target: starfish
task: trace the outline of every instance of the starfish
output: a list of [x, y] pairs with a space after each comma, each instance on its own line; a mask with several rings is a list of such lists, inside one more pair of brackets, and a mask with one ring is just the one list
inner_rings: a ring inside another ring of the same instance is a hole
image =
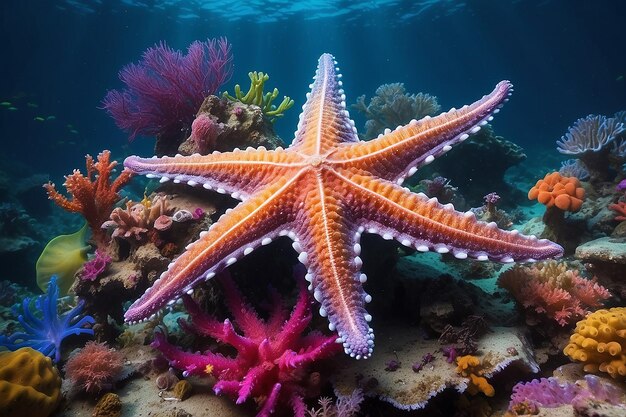
[[470, 258], [503, 262], [528, 261], [561, 256], [564, 250], [558, 245], [547, 240], [498, 229], [495, 224], [478, 221], [472, 212], [457, 212], [451, 204], [442, 205], [436, 199], [412, 192], [400, 185], [421, 166], [428, 164], [492, 120], [512, 91], [512, 83], [501, 81], [491, 93], [472, 104], [435, 116], [412, 121], [369, 141], [359, 140], [353, 121], [349, 118], [340, 74], [332, 55], [323, 53], [301, 114], [294, 141], [287, 149], [266, 150], [262, 147], [205, 155], [141, 158], [132, 155], [124, 161], [124, 166], [136, 173], [165, 182], [171, 180], [231, 195], [242, 202], [227, 212], [181, 254], [141, 297], [125, 312], [125, 320], [133, 322], [147, 318], [193, 289], [198, 282], [211, 279], [217, 273], [260, 246], [268, 244], [281, 235], [291, 238], [300, 262], [306, 265], [310, 291], [321, 305], [319, 313], [328, 318], [330, 331], [335, 331], [347, 354], [358, 359], [370, 357], [374, 344], [374, 334], [368, 323], [372, 320], [364, 307], [372, 298], [362, 289], [367, 277], [361, 271], [360, 240], [362, 233], [373, 233], [421, 252], [451, 253], [458, 259]]

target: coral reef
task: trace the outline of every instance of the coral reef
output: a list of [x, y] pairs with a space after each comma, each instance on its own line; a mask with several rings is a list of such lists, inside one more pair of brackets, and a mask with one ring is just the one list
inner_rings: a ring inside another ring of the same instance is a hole
[[180, 145], [177, 151], [184, 155], [190, 155], [195, 153], [206, 154], [216, 150], [221, 151], [230, 151], [236, 148], [244, 149], [250, 146], [256, 148], [264, 146], [270, 149], [285, 145], [274, 131], [273, 125], [265, 116], [261, 108], [255, 105], [250, 105], [224, 98], [210, 96], [205, 99], [198, 111], [196, 119], [198, 123], [188, 139]]
[[581, 181], [585, 181], [589, 179], [590, 175], [587, 169], [580, 160], [576, 159], [569, 159], [562, 162], [561, 167], [558, 172], [561, 176], [566, 177], [575, 177]]
[[248, 91], [245, 95], [241, 92], [241, 88], [239, 84], [235, 84], [235, 96], [231, 96], [228, 92], [223, 93], [223, 97], [246, 104], [258, 106], [266, 117], [273, 123], [277, 118], [284, 116], [284, 112], [289, 109], [294, 105], [294, 100], [287, 96], [284, 97], [281, 103], [277, 106], [273, 104], [274, 100], [279, 96], [279, 90], [275, 87], [273, 91], [264, 94], [263, 91], [265, 82], [269, 80], [269, 75], [265, 73], [253, 71], [248, 73], [251, 83]]
[[619, 304], [623, 305], [626, 300], [626, 289], [624, 285], [624, 274], [626, 274], [626, 239], [620, 238], [603, 237], [585, 243], [577, 247], [575, 253], [575, 257], [581, 260], [585, 265], [590, 274], [596, 276], [601, 284], [610, 290]]
[[589, 280], [580, 276], [577, 270], [569, 268], [566, 262], [546, 261], [528, 266], [517, 265], [501, 274], [498, 280], [498, 285], [511, 293], [520, 306], [524, 308], [527, 323], [535, 323], [542, 318], [557, 323], [561, 326], [565, 326], [578, 320], [588, 313], [590, 308], [597, 308], [611, 296], [608, 290], [600, 285], [594, 280]]
[[589, 173], [591, 182], [597, 182], [611, 179], [609, 156], [612, 150], [608, 145], [612, 143], [615, 139], [625, 131], [624, 124], [615, 118], [609, 118], [599, 115], [590, 115], [585, 118], [578, 119], [573, 126], [570, 127], [568, 131], [557, 143], [557, 150], [561, 153], [578, 157]]
[[61, 343], [67, 337], [72, 335], [85, 334], [93, 335], [93, 330], [83, 327], [95, 321], [91, 316], [80, 316], [83, 309], [83, 302], [79, 301], [77, 305], [66, 313], [59, 315], [57, 305], [59, 294], [59, 289], [56, 283], [56, 277], [52, 277], [48, 286], [47, 294], [39, 296], [35, 301], [35, 308], [31, 310], [30, 298], [24, 299], [22, 303], [22, 311], [18, 318], [25, 332], [18, 332], [8, 336], [0, 335], [0, 346], [4, 346], [11, 350], [15, 350], [24, 347], [31, 347], [47, 356], [54, 357], [55, 362], [59, 362], [61, 358]]
[[577, 323], [576, 328], [570, 339], [570, 343], [562, 351], [573, 360], [584, 363], [584, 371], [589, 372], [607, 372], [611, 377], [623, 379], [626, 375], [626, 307], [616, 307], [607, 310], [603, 309], [593, 312]]
[[126, 209], [117, 207], [110, 213], [110, 219], [102, 224], [102, 228], [108, 229], [112, 229], [111, 238], [120, 237], [132, 240], [142, 241], [149, 232], [159, 231], [158, 230], [164, 231], [171, 226], [171, 222], [168, 223], [162, 216], [169, 216], [176, 209], [169, 204], [169, 200], [167, 196], [157, 195], [150, 200], [146, 200], [145, 202], [135, 203], [131, 201], [126, 201]]
[[182, 140], [179, 133], [188, 131], [195, 114], [205, 98], [215, 93], [219, 87], [229, 80], [232, 74], [232, 59], [231, 46], [224, 37], [219, 39], [209, 39], [205, 42], [194, 41], [188, 48], [186, 55], [162, 42], [145, 51], [140, 62], [129, 64], [120, 71], [120, 79], [126, 85], [123, 90], [113, 90], [108, 92], [103, 101], [102, 105], [115, 121], [118, 127], [128, 132], [130, 140], [134, 139], [137, 135], [158, 136], [171, 143], [166, 147], [175, 150]]
[[84, 264], [81, 272], [80, 273], [80, 278], [85, 280], [92, 281], [96, 280], [98, 276], [104, 273], [112, 259], [109, 255], [97, 249], [92, 259], [91, 259]]
[[120, 199], [119, 192], [130, 180], [132, 173], [125, 168], [111, 183], [111, 175], [118, 162], [110, 160], [110, 151], [104, 150], [97, 157], [96, 163], [90, 155], [86, 155], [86, 175], [75, 169], [72, 175], [66, 176], [64, 185], [70, 195], [71, 200], [64, 196], [57, 191], [54, 184], [50, 182], [44, 185], [50, 199], [65, 210], [82, 214], [91, 229], [93, 239], [99, 249], [105, 250], [108, 242], [105, 230], [100, 227], [108, 219], [115, 203]]
[[[232, 322], [227, 319], [223, 323], [201, 311], [199, 306], [188, 296], [184, 296], [184, 302], [192, 321], [184, 326], [187, 331], [207, 336], [232, 346], [236, 351], [236, 356], [232, 357], [208, 350], [204, 353], [187, 353], [170, 344], [162, 333], [156, 333], [153, 345], [170, 361], [171, 365], [184, 371], [183, 375], [213, 375], [218, 379], [213, 388], [216, 393], [230, 396], [240, 404], [251, 398], [257, 398], [260, 408], [258, 416], [269, 416], [277, 405], [291, 407], [296, 416], [304, 416], [307, 377], [311, 371], [310, 367], [318, 360], [329, 357], [341, 350], [341, 346], [335, 342], [336, 336], [326, 336], [314, 333], [302, 335], [311, 320], [311, 301], [305, 286], [301, 285], [297, 303], [289, 318], [278, 296], [274, 294], [270, 316], [265, 320], [260, 319], [257, 314], [243, 299], [229, 278], [222, 277], [221, 282], [225, 292], [226, 301], [233, 318]], [[234, 326], [240, 328], [239, 333]]]
[[50, 358], [46, 357], [39, 352], [28, 347], [24, 347], [14, 352], [0, 352], [0, 415], [8, 416], [48, 417], [57, 407], [61, 399], [61, 379], [56, 369], [52, 364]]
[[85, 224], [81, 229], [74, 233], [67, 235], [60, 235], [51, 240], [46, 246], [39, 257], [36, 264], [36, 279], [38, 287], [45, 292], [49, 284], [50, 277], [54, 275], [57, 279], [60, 295], [64, 296], [67, 295], [75, 280], [75, 275], [78, 270], [87, 260], [87, 253], [91, 248], [86, 242], [87, 225]]
[[124, 357], [119, 351], [110, 348], [104, 343], [99, 343], [90, 341], [81, 349], [71, 354], [64, 368], [66, 378], [70, 380], [74, 386], [91, 394], [95, 394], [112, 389], [115, 383], [123, 375], [124, 365]]
[[370, 100], [369, 104], [365, 104], [365, 95], [358, 97], [356, 103], [351, 106], [363, 114], [368, 119], [365, 125], [366, 133], [362, 136], [366, 139], [371, 139], [382, 133], [386, 128], [394, 129], [398, 126], [404, 125], [408, 123], [413, 119], [419, 120], [426, 116], [432, 116], [441, 110], [436, 97], [424, 93], [410, 94], [407, 93], [403, 83], [382, 84], [377, 88], [375, 96]]

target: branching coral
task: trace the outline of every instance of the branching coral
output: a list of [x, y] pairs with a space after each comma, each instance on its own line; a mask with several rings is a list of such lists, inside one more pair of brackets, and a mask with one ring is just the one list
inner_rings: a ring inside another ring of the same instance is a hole
[[263, 91], [265, 82], [269, 80], [269, 75], [262, 72], [253, 71], [248, 73], [251, 83], [248, 92], [244, 95], [239, 84], [235, 85], [235, 95], [234, 97], [225, 92], [222, 96], [234, 101], [239, 101], [245, 104], [258, 106], [262, 109], [264, 115], [272, 121], [279, 117], [283, 116], [285, 111], [294, 106], [294, 100], [287, 96], [284, 97], [281, 103], [277, 106], [273, 104], [274, 100], [278, 97], [279, 92], [277, 88], [270, 92], [264, 94]]
[[530, 314], [538, 314], [563, 326], [570, 324], [584, 316], [590, 308], [601, 306], [611, 295], [608, 290], [595, 282], [581, 277], [577, 270], [569, 269], [567, 263], [554, 261], [547, 261], [528, 266], [516, 266], [501, 274], [498, 280], [498, 285], [508, 290], [519, 304]]
[[219, 87], [229, 80], [232, 74], [232, 59], [231, 46], [225, 38], [210, 39], [205, 42], [194, 41], [188, 48], [186, 56], [180, 51], [172, 49], [164, 42], [146, 50], [138, 64], [130, 64], [121, 70], [119, 77], [126, 87], [123, 91], [115, 90], [109, 91], [103, 101], [103, 106], [121, 129], [129, 132], [131, 141], [138, 135], [167, 135], [176, 133], [189, 128], [204, 98], [215, 93]]
[[107, 242], [106, 232], [100, 228], [103, 222], [107, 220], [115, 203], [121, 198], [117, 192], [131, 180], [132, 173], [125, 168], [116, 179], [111, 182], [111, 174], [118, 162], [110, 160], [110, 151], [104, 150], [97, 157], [96, 163], [90, 155], [86, 155], [86, 175], [75, 169], [72, 175], [66, 176], [64, 185], [71, 197], [70, 199], [59, 193], [52, 182], [44, 185], [49, 198], [62, 208], [71, 212], [81, 213], [89, 225], [92, 232], [92, 237], [99, 249], [105, 250]]
[[233, 316], [233, 322], [227, 319], [223, 323], [201, 311], [199, 306], [187, 295], [183, 299], [192, 321], [183, 325], [187, 331], [210, 337], [233, 347], [237, 351], [234, 357], [227, 356], [208, 350], [203, 354], [185, 352], [170, 344], [162, 333], [156, 333], [153, 346], [162, 352], [174, 367], [184, 370], [183, 376], [212, 374], [217, 380], [213, 388], [216, 394], [225, 394], [235, 399], [240, 404], [254, 397], [260, 405], [259, 417], [270, 416], [278, 404], [292, 407], [295, 416], [304, 417], [306, 408], [304, 402], [311, 365], [340, 351], [342, 346], [336, 342], [336, 336], [326, 336], [316, 333], [303, 334], [311, 319], [311, 301], [305, 286], [301, 285], [297, 303], [289, 318], [278, 296], [274, 295], [272, 302], [273, 307], [267, 320], [260, 319], [254, 310], [248, 306], [230, 279], [222, 278], [222, 282], [228, 307]]
[[150, 230], [156, 227], [160, 227], [166, 221], [160, 216], [168, 216], [173, 212], [174, 208], [169, 206], [167, 197], [159, 195], [150, 200], [139, 203], [127, 202], [126, 209], [116, 208], [111, 212], [110, 219], [112, 219], [101, 224], [104, 229], [113, 228], [112, 237], [133, 238], [138, 241], [144, 238], [146, 233]]
[[558, 172], [562, 177], [574, 177], [582, 181], [589, 179], [589, 172], [579, 159], [569, 159], [562, 162], [560, 168]]
[[603, 309], [593, 312], [577, 323], [576, 328], [570, 338], [570, 342], [562, 351], [573, 360], [584, 363], [584, 371], [589, 372], [606, 372], [614, 378], [626, 378], [626, 307], [615, 307], [607, 310]]
[[440, 106], [437, 101], [436, 97], [424, 93], [412, 94], [407, 94], [403, 83], [393, 83], [380, 85], [376, 91], [376, 96], [373, 97], [368, 105], [365, 104], [365, 95], [358, 97], [356, 103], [351, 106], [367, 117], [365, 138], [370, 139], [383, 132], [385, 128], [389, 128], [393, 129], [397, 126], [404, 125], [414, 119], [418, 120], [426, 116], [431, 116], [439, 112]]
[[77, 387], [89, 393], [97, 394], [99, 392], [111, 389], [116, 381], [122, 376], [124, 365], [124, 358], [122, 354], [114, 349], [109, 348], [105, 343], [97, 343], [92, 341], [87, 343], [84, 347], [77, 352], [72, 354], [69, 359], [64, 368], [67, 378]]
[[86, 334], [93, 335], [93, 330], [82, 327], [95, 322], [91, 316], [80, 317], [83, 307], [83, 302], [79, 300], [78, 305], [62, 315], [58, 315], [57, 303], [59, 295], [59, 290], [54, 275], [50, 280], [47, 294], [39, 296], [35, 301], [35, 309], [40, 313], [41, 319], [31, 309], [30, 298], [25, 298], [22, 303], [22, 313], [17, 317], [26, 332], [17, 332], [9, 336], [0, 335], [0, 346], [4, 346], [11, 350], [15, 350], [24, 347], [31, 347], [47, 356], [53, 357], [57, 363], [61, 358], [61, 344], [64, 339], [71, 335]]

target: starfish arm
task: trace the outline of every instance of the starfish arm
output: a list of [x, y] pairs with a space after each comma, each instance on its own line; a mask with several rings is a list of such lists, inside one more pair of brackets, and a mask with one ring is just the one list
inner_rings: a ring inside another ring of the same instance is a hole
[[310, 287], [316, 300], [321, 303], [320, 314], [329, 319], [329, 329], [339, 334], [337, 341], [342, 343], [346, 353], [355, 358], [365, 358], [370, 356], [373, 348], [373, 332], [368, 323], [372, 317], [364, 310], [365, 301], [370, 297], [364, 292], [362, 284], [365, 280], [365, 276], [359, 272], [362, 262], [358, 255], [360, 248], [357, 243], [360, 236], [357, 232], [357, 226], [343, 217], [346, 211], [340, 200], [340, 190], [326, 187], [319, 178], [317, 184], [310, 189], [302, 210], [294, 223], [300, 226], [295, 229], [296, 238], [293, 247], [300, 253], [298, 258], [308, 269], [305, 279], [311, 283]]
[[138, 321], [157, 313], [160, 309], [191, 290], [202, 279], [209, 280], [217, 273], [251, 252], [258, 246], [268, 244], [281, 233], [283, 224], [289, 221], [289, 212], [284, 210], [286, 194], [294, 180], [278, 179], [274, 184], [259, 192], [226, 213], [206, 231], [200, 234], [200, 239], [188, 246], [183, 254], [175, 259], [147, 291], [129, 309], [124, 316], [127, 321]]
[[[451, 204], [443, 205], [434, 198], [429, 199], [425, 194], [415, 194], [395, 184], [362, 175], [354, 175], [350, 178], [338, 174], [348, 185], [348, 195], [354, 196], [355, 202], [347, 206], [355, 208], [353, 215], [362, 218], [365, 231], [379, 234], [386, 239], [394, 238], [404, 245], [423, 251], [433, 250], [439, 253], [451, 253], [460, 260], [470, 257], [480, 260], [488, 260], [506, 262], [536, 260], [560, 256], [564, 253], [562, 247], [548, 240], [522, 235], [517, 230], [509, 231], [501, 230], [495, 224], [478, 221], [472, 212], [463, 213], [456, 211]], [[364, 201], [368, 204], [357, 204]]]
[[200, 155], [153, 158], [140, 158], [136, 156], [129, 156], [124, 162], [124, 166], [132, 172], [152, 178], [160, 178], [161, 183], [171, 180], [176, 183], [186, 183], [192, 186], [201, 186], [209, 190], [213, 189], [220, 193], [229, 193], [233, 198], [242, 199], [247, 198], [262, 187], [274, 182], [277, 177], [287, 175], [288, 171], [297, 169], [302, 167], [301, 158], [296, 154], [279, 149], [272, 151], [268, 151], [261, 147], [257, 149], [250, 148], [245, 151], [237, 150], [225, 153], [215, 152], [209, 155]]
[[304, 106], [292, 146], [294, 150], [307, 155], [319, 155], [327, 153], [335, 147], [339, 142], [359, 142], [354, 123], [349, 117], [349, 113], [346, 109], [345, 96], [342, 86], [341, 78], [333, 56], [329, 54], [324, 54], [320, 57], [314, 81], [310, 86], [311, 92], [306, 94], [307, 100]]
[[418, 121], [414, 120], [373, 140], [356, 144], [346, 144], [328, 158], [343, 168], [357, 167], [381, 178], [401, 184], [404, 179], [414, 174], [419, 167], [431, 163], [437, 157], [450, 150], [452, 146], [465, 140], [472, 134], [478, 132], [481, 126], [487, 124], [500, 109], [512, 91], [512, 84], [507, 81], [501, 81], [491, 93], [470, 105], [448, 111], [435, 117], [426, 117]]

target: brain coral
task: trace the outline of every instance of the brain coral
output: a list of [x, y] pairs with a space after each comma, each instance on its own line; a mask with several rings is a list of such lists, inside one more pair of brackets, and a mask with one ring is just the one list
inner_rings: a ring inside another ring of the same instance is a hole
[[614, 378], [626, 378], [626, 307], [618, 307], [598, 310], [577, 323], [574, 333], [570, 336], [570, 343], [564, 348], [564, 353], [572, 359], [584, 363], [584, 371], [589, 372], [606, 372]]
[[61, 379], [50, 358], [31, 348], [22, 348], [12, 352], [6, 352], [0, 353], [0, 415], [5, 416], [47, 417], [55, 410], [61, 398], [60, 392], [61, 384]]
[[544, 178], [537, 181], [536, 185], [531, 188], [528, 193], [528, 198], [532, 200], [536, 199], [541, 203], [549, 207], [555, 206], [564, 211], [570, 211], [575, 212], [579, 210], [584, 199], [585, 192], [577, 178], [573, 177], [564, 177], [557, 172], [547, 174]]

